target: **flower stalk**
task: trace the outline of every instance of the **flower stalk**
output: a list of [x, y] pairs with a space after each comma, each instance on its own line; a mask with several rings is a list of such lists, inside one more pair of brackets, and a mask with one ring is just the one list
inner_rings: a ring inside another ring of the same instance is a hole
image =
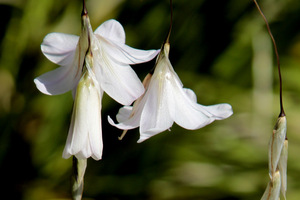
[[74, 155], [73, 158], [73, 180], [72, 195], [72, 199], [75, 200], [81, 200], [83, 192], [84, 184], [84, 176], [87, 165], [87, 159], [77, 159]]

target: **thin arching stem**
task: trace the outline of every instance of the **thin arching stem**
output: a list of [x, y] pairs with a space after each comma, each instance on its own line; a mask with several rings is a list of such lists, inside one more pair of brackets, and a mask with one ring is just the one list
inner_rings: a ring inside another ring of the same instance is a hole
[[283, 117], [285, 114], [283, 107], [282, 92], [282, 79], [281, 74], [280, 63], [279, 56], [276, 43], [272, 33], [268, 22], [259, 5], [256, 0], [253, 0], [257, 8], [264, 20], [266, 24], [268, 32], [270, 36], [274, 46], [274, 50], [276, 55], [278, 71], [279, 78], [280, 90], [280, 112], [279, 116]]

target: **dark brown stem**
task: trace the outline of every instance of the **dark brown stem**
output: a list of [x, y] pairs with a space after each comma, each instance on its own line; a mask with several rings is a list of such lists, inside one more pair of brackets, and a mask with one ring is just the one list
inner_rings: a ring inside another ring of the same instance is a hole
[[276, 55], [277, 61], [278, 72], [279, 76], [280, 92], [280, 112], [279, 117], [281, 117], [285, 116], [284, 108], [283, 108], [282, 91], [282, 80], [280, 67], [280, 63], [279, 56], [276, 43], [272, 33], [268, 22], [259, 5], [256, 0], [253, 0], [257, 8], [264, 20], [266, 24], [268, 32], [270, 36], [274, 46], [274, 50]]
[[83, 0], [83, 5], [82, 16], [89, 14], [88, 13], [86, 7], [85, 0]]

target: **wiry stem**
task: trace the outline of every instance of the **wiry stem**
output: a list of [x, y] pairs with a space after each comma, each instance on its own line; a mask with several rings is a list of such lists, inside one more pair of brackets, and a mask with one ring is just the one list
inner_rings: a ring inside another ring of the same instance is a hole
[[272, 33], [268, 22], [259, 5], [256, 0], [253, 0], [257, 8], [264, 20], [266, 24], [268, 32], [270, 36], [274, 46], [274, 50], [276, 55], [278, 71], [279, 76], [280, 92], [280, 111], [279, 118], [281, 115], [281, 117], [285, 116], [284, 108], [283, 108], [282, 91], [282, 80], [280, 67], [280, 63], [279, 56], [276, 43]]
[[85, 0], [83, 0], [83, 5], [82, 16], [85, 15], [89, 14], [88, 13], [86, 7]]

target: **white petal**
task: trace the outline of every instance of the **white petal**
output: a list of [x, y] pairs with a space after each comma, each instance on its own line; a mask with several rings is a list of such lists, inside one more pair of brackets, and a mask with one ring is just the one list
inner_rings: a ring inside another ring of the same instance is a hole
[[94, 33], [99, 35], [110, 40], [115, 41], [113, 42], [124, 44], [125, 42], [125, 32], [121, 24], [117, 21], [113, 19], [110, 19], [101, 24], [95, 31]]
[[147, 62], [151, 60], [158, 54], [160, 50], [142, 50], [133, 48], [125, 44], [117, 43], [114, 42], [109, 40], [102, 37], [97, 37], [103, 47], [103, 48], [112, 59], [118, 62], [125, 64], [135, 64]]
[[[92, 153], [92, 157], [96, 160], [97, 160], [101, 159], [102, 155], [103, 148], [102, 135], [102, 131], [101, 112], [102, 92], [98, 92], [100, 91], [96, 89], [91, 89], [90, 91], [89, 98], [87, 104], [87, 111], [89, 115], [88, 121], [89, 131], [89, 142]], [[97, 84], [99, 83], [95, 83], [93, 84]]]
[[197, 97], [193, 90], [192, 90], [188, 88], [183, 88], [184, 91], [191, 100], [196, 103], [197, 101]]
[[174, 122], [171, 117], [168, 104], [169, 104], [170, 92], [169, 88], [161, 82], [153, 80], [150, 83], [149, 88], [142, 101], [145, 99], [145, 103], [141, 117], [140, 128], [140, 138], [138, 141], [139, 143], [153, 136], [170, 128]]
[[179, 84], [174, 81], [173, 82], [169, 84], [172, 89], [172, 97], [168, 97], [170, 98], [168, 106], [170, 107], [170, 112], [173, 119], [176, 123], [186, 129], [194, 130], [202, 127], [205, 126], [214, 121], [211, 114], [207, 111], [206, 111], [204, 107], [194, 101], [194, 99], [191, 99], [180, 86]]
[[86, 74], [81, 80], [78, 85], [77, 92], [74, 104], [71, 126], [70, 127], [67, 141], [63, 155], [64, 158], [67, 158], [74, 154], [78, 159], [82, 159], [87, 158], [91, 156], [96, 160], [101, 159], [103, 146], [102, 142], [101, 121], [101, 105], [102, 93], [97, 85], [98, 83]]
[[132, 108], [134, 107], [130, 106], [124, 106], [121, 108], [120, 109], [116, 117], [118, 122], [122, 122], [127, 120], [129, 119], [133, 109]]
[[64, 93], [75, 88], [77, 83], [80, 78], [81, 73], [77, 71], [77, 69], [71, 65], [69, 66], [63, 66], [51, 71], [44, 74], [34, 79], [36, 86], [39, 90], [45, 94], [51, 95], [55, 95]]
[[36, 78], [34, 81], [38, 89], [42, 92], [49, 95], [55, 95], [64, 93], [75, 88], [81, 76], [81, 71], [82, 67], [87, 46], [86, 36], [80, 38], [78, 43], [78, 36], [56, 33], [47, 35], [44, 42], [42, 45], [42, 50], [45, 55], [52, 61], [61, 65], [62, 66], [52, 71], [46, 73]]
[[120, 109], [118, 114], [117, 115], [117, 119], [119, 123], [119, 124], [114, 123], [112, 119], [108, 116], [108, 120], [110, 124], [120, 129], [124, 130], [128, 130], [133, 129], [138, 127], [140, 123], [140, 118], [143, 107], [141, 106], [137, 106], [139, 107], [135, 108], [135, 112], [133, 115], [132, 110], [132, 106], [125, 106]]
[[42, 44], [41, 45], [41, 49], [44, 54], [48, 59], [57, 64], [62, 65], [68, 65], [72, 64], [76, 48], [77, 42], [78, 44], [79, 37], [74, 35], [59, 33], [49, 33], [44, 39]]
[[229, 117], [233, 114], [232, 108], [230, 104], [222, 103], [224, 104], [219, 104], [207, 106], [203, 106], [208, 112], [212, 114], [214, 119], [217, 120], [221, 120], [225, 119]]
[[78, 85], [77, 91], [76, 95], [73, 109], [71, 125], [70, 126], [67, 140], [63, 155], [64, 158], [68, 158], [72, 155], [76, 155], [77, 158], [80, 159], [88, 158], [91, 153], [90, 149], [86, 148], [88, 141], [88, 124], [86, 118], [88, 118], [88, 114], [86, 111], [86, 106], [88, 94], [88, 89], [84, 83], [83, 78], [82, 78]]
[[138, 77], [132, 68], [128, 65], [123, 65], [111, 59], [96, 41], [96, 45], [94, 48], [94, 60], [96, 77], [99, 82], [101, 87], [108, 95], [121, 104], [125, 105], [129, 105], [144, 93], [144, 89], [143, 85]]

